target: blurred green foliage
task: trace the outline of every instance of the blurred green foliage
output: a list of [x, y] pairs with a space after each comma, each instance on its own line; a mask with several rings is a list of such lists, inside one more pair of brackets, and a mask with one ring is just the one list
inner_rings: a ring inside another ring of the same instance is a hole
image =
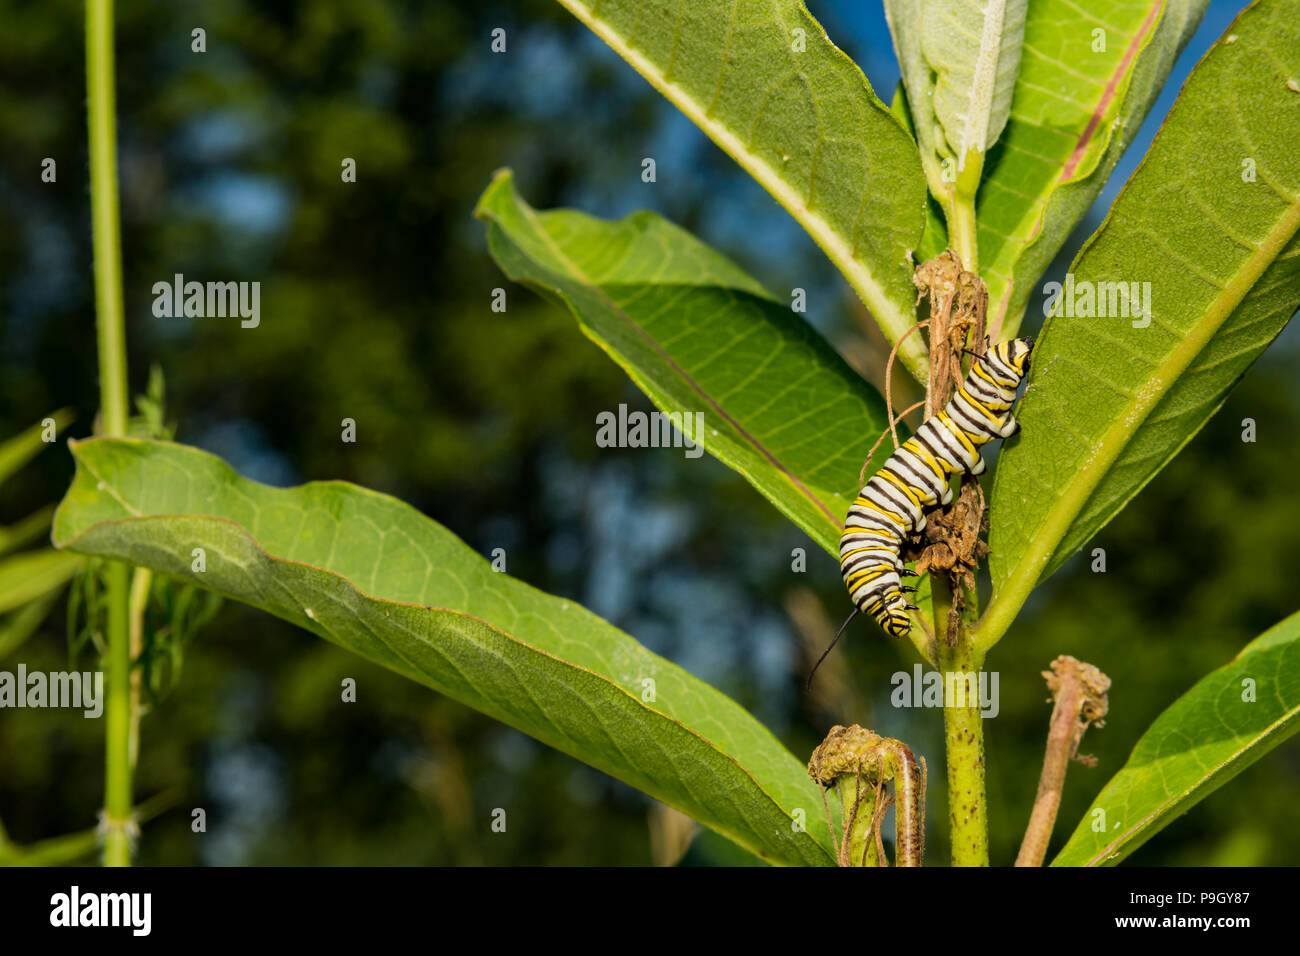
[[[218, 2], [196, 7], [125, 1], [118, 6], [119, 123], [129, 343], [133, 391], [145, 392], [151, 362], [163, 368], [176, 438], [211, 450], [259, 481], [343, 478], [407, 499], [484, 553], [506, 547], [510, 574], [578, 600], [740, 700], [798, 754], [808, 754], [833, 722], [857, 722], [912, 743], [938, 774], [943, 758], [940, 714], [890, 708], [890, 674], [913, 665], [907, 649], [858, 624], [808, 697], [800, 688], [808, 660], [847, 609], [836, 567], [728, 469], [668, 451], [596, 449], [596, 412], [644, 400], [565, 314], [501, 278], [486, 253], [472, 204], [496, 167], [512, 165], [537, 206], [576, 205], [606, 217], [649, 205], [719, 246], [777, 291], [807, 287], [814, 320], [870, 378], [884, 359], [834, 270], [763, 193], [583, 29], [548, 2]], [[142, 864], [637, 864], [651, 862], [650, 800], [569, 758], [259, 612], [228, 602], [188, 649], [180, 683], [142, 723], [138, 797], [177, 788], [181, 802], [145, 825]], [[1296, 607], [1300, 509], [1291, 488], [1300, 403], [1295, 336], [1287, 336], [1246, 378], [1208, 428], [1089, 546], [1107, 549], [1106, 574], [1078, 557], [1046, 584], [995, 652], [1002, 712], [987, 728], [993, 860], [1010, 862], [1031, 806], [1049, 711], [1040, 672], [1060, 652], [1098, 664], [1114, 679], [1109, 722], [1084, 742], [1101, 764], [1070, 771], [1056, 847], [1150, 720], [1199, 677]], [[0, 3], [0, 434], [13, 434], [62, 404], [78, 410], [77, 435], [88, 434], [97, 402], [90, 273], [80, 3]], [[93, 826], [102, 791], [102, 725], [70, 711], [0, 711], [0, 815], [10, 839], [22, 845]], [[1138, 851], [1134, 863], [1294, 864], [1300, 857], [1300, 822], [1289, 809], [1300, 780], [1300, 750], [1292, 740]], [[189, 279], [261, 280], [261, 326], [248, 331], [232, 320], [154, 318], [151, 287], [179, 272]], [[52, 449], [5, 485], [0, 523], [15, 521], [61, 494], [71, 477], [69, 456]], [[61, 669], [68, 659], [58, 612], [18, 655], [29, 669]], [[740, 863], [744, 856], [710, 834], [695, 841], [685, 863]], [[640, 158], [658, 157], [659, 184], [640, 182]], [[932, 827], [929, 859], [947, 859], [942, 827]], [[931, 787], [929, 819], [945, 820], [942, 788]], [[340, 182], [342, 158], [357, 159], [358, 183]], [[507, 29], [507, 53], [490, 53], [490, 31]], [[808, 573], [791, 572], [792, 548], [808, 550]], [[1241, 418], [1257, 420], [1258, 442], [1241, 443]], [[190, 810], [207, 810], [207, 833], [191, 833]], [[357, 703], [340, 702], [343, 678], [358, 680]], [[57, 183], [40, 182], [43, 158], [57, 159]], [[507, 833], [490, 832], [495, 807], [508, 809]], [[206, 29], [207, 53], [190, 52], [193, 28]], [[342, 418], [357, 421], [356, 444], [340, 441]], [[490, 311], [495, 287], [507, 288], [508, 311]]]

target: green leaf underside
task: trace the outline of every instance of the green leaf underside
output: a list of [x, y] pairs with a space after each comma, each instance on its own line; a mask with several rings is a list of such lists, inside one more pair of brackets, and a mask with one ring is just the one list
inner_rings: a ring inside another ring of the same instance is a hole
[[[877, 99], [858, 66], [832, 43], [801, 0], [691, 0], [559, 0], [567, 8], [681, 110], [781, 203], [830, 257], [874, 315], [890, 341], [896, 341], [916, 320], [909, 253], [917, 248], [924, 225], [926, 190], [915, 145], [891, 112]], [[899, 352], [905, 366], [923, 382], [927, 365], [921, 340], [913, 335]]]
[[[844, 518], [857, 492], [864, 459], [887, 426], [884, 402], [804, 320], [724, 257], [669, 222], [645, 211], [610, 223], [570, 210], [536, 212], [517, 195], [510, 173], [500, 173], [479, 200], [478, 215], [489, 223], [489, 248], [507, 276], [555, 298], [574, 313], [583, 332], [611, 356], [658, 407], [671, 414], [703, 413], [703, 447], [747, 480], [837, 561]], [[888, 437], [879, 445], [866, 474], [875, 473], [894, 448]], [[929, 582], [923, 579], [913, 601], [928, 615], [930, 606]], [[900, 424], [900, 442], [908, 435]]]
[[1017, 74], [1026, 17], [1027, 0], [932, 0], [924, 4], [921, 24], [921, 51], [933, 80], [931, 100], [936, 119], [943, 128], [948, 147], [947, 154], [962, 161], [968, 152], [984, 152], [998, 137], [1007, 121]]
[[900, 83], [906, 94], [906, 107], [910, 122], [904, 121], [916, 144], [929, 191], [945, 202], [952, 190], [951, 181], [944, 178], [940, 160], [948, 154], [942, 128], [935, 115], [932, 100], [933, 76], [922, 50], [922, 20], [923, 0], [884, 0], [883, 4], [900, 67]]
[[[555, 297], [575, 313], [583, 332], [620, 364], [656, 405], [668, 412], [703, 413], [703, 446], [736, 470], [829, 553], [838, 557], [838, 541], [864, 458], [887, 424], [883, 401], [807, 323], [730, 262], [677, 227], [650, 213], [636, 213], [616, 222], [605, 222], [570, 210], [536, 212], [519, 197], [508, 173], [495, 178], [479, 202], [478, 214], [488, 222], [490, 251], [507, 275]], [[888, 438], [877, 452], [872, 469], [879, 467], [893, 447]]]
[[[989, 323], [1002, 339], [1015, 335], [1039, 278], [1093, 202], [1160, 91], [1175, 60], [1202, 16], [1208, 0], [1096, 0], [1083, 9], [1071, 0], [1047, 0], [1030, 4], [1018, 79], [1009, 122], [988, 158], [978, 200], [978, 236], [981, 270], [990, 292]], [[1093, 49], [1101, 45], [1093, 30], [1104, 30], [1104, 49]]]
[[[134, 439], [96, 439], [73, 444], [77, 474], [54, 519], [54, 541], [59, 547], [131, 561], [271, 612], [353, 652], [480, 710], [689, 814], [772, 863], [833, 864], [821, 798], [801, 763], [736, 703], [573, 602], [547, 595], [492, 568], [451, 533], [396, 499], [337, 481], [277, 490], [242, 478], [217, 458], [186, 446]], [[195, 548], [204, 548], [206, 571], [192, 571]], [[796, 832], [791, 814], [803, 810], [808, 832]], [[655, 701], [642, 699], [652, 681]]]
[[[1052, 866], [1111, 865], [1120, 862], [1172, 821], [1300, 730], [1300, 614], [1292, 615], [1250, 643], [1234, 660], [1206, 676], [1158, 717], [1139, 740], [1125, 766], [1105, 785]], [[1097, 809], [1104, 810], [1104, 832], [1093, 831]]]
[[[927, 203], [926, 220], [923, 234], [914, 258], [917, 263], [926, 262], [936, 257], [946, 250], [949, 245], [947, 227], [941, 206], [937, 200], [930, 198]], [[900, 82], [896, 89], [890, 108], [903, 124], [906, 130], [915, 137], [916, 131], [904, 85]]]
[[915, 136], [931, 193], [946, 206], [952, 198], [957, 171], [969, 151], [983, 152], [996, 141], [1007, 121], [1020, 54], [1027, 4], [1022, 0], [998, 1], [981, 5], [967, 0], [885, 0], [884, 6], [914, 124], [908, 128]]
[[[991, 569], [997, 593], [988, 614], [1002, 601], [1017, 609], [1030, 589], [1107, 523], [1207, 421], [1245, 370], [1282, 329], [1300, 304], [1300, 152], [1300, 95], [1286, 85], [1300, 73], [1300, 3], [1262, 2], [1243, 13], [1228, 31], [1236, 39], [1215, 44], [1192, 75], [1149, 154], [1071, 270], [1076, 283], [1150, 282], [1151, 325], [1134, 329], [1132, 317], [1052, 317], [1037, 344], [1028, 386], [1018, 414], [1024, 430], [1003, 452], [995, 478], [991, 507]], [[1257, 181], [1243, 182], [1244, 158], [1253, 160]], [[1249, 454], [1246, 445], [1229, 453]]]

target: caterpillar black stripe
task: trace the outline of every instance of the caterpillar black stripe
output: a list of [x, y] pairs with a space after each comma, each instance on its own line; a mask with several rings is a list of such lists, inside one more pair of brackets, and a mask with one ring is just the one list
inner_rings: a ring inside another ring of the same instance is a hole
[[982, 474], [986, 467], [978, 449], [995, 438], [1006, 438], [1020, 431], [1011, 409], [1020, 383], [1027, 374], [1033, 339], [1015, 339], [996, 345], [974, 361], [968, 376], [946, 406], [920, 427], [912, 437], [899, 447], [862, 489], [849, 510], [839, 546], [843, 578], [856, 609], [872, 616], [886, 632], [897, 637], [908, 634], [911, 626], [907, 611], [916, 609], [905, 595], [917, 589], [902, 585], [901, 576], [917, 576], [903, 565], [899, 551], [905, 536], [926, 526], [925, 509], [949, 503], [953, 496], [948, 477], [953, 473]]

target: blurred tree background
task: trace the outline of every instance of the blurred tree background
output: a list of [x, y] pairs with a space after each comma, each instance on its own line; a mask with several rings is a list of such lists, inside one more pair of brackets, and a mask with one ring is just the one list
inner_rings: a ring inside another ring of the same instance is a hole
[[[534, 206], [571, 205], [608, 218], [651, 207], [727, 252], [779, 294], [806, 288], [810, 319], [866, 377], [879, 384], [886, 352], [871, 320], [816, 247], [761, 189], [558, 5], [537, 0], [464, 4], [445, 0], [118, 4], [118, 104], [128, 339], [133, 390], [143, 393], [152, 362], [162, 367], [177, 439], [218, 453], [245, 475], [276, 484], [341, 477], [406, 499], [486, 554], [504, 547], [510, 574], [577, 600], [750, 707], [796, 754], [807, 755], [833, 722], [860, 723], [910, 742], [941, 773], [941, 715], [890, 707], [890, 674], [913, 666], [908, 649], [860, 622], [807, 696], [801, 678], [848, 608], [836, 565], [726, 467], [673, 450], [596, 448], [597, 412], [650, 405], [568, 316], [505, 280], [490, 261], [472, 207], [496, 167], [511, 165]], [[177, 789], [180, 804], [144, 827], [141, 864], [642, 864], [675, 859], [684, 827], [641, 794], [524, 736], [264, 614], [228, 602], [189, 649], [180, 683], [143, 721], [137, 795]], [[1110, 720], [1084, 742], [1101, 765], [1069, 774], [1056, 847], [1151, 720], [1198, 678], [1297, 607], [1300, 507], [1291, 491], [1300, 403], [1298, 337], [1288, 333], [1245, 378], [1214, 420], [1090, 546], [1107, 549], [1106, 574], [1077, 557], [1042, 589], [995, 652], [1002, 711], [987, 726], [993, 860], [1011, 862], [1032, 802], [1049, 712], [1041, 671], [1060, 652], [1094, 662], [1114, 678]], [[81, 3], [0, 2], [0, 436], [10, 436], [66, 404], [78, 414], [67, 435], [89, 435], [97, 402], [85, 125]], [[102, 724], [68, 710], [0, 711], [0, 821], [22, 844], [93, 825], [102, 795]], [[1293, 864], [1300, 860], [1300, 747], [1292, 740], [1134, 854], [1136, 864]], [[234, 319], [154, 318], [151, 286], [178, 273], [192, 280], [260, 280], [262, 324], [247, 330]], [[879, 5], [815, 0], [809, 6], [887, 100], [898, 76]], [[60, 497], [71, 478], [71, 458], [57, 445], [3, 487], [0, 524]], [[0, 669], [59, 670], [68, 663], [63, 604]], [[1163, 116], [1188, 69], [1243, 4], [1215, 2], [1154, 113]], [[1061, 273], [1149, 142], [1151, 122], [1055, 270]], [[747, 862], [745, 853], [706, 833], [685, 854], [687, 864]], [[929, 860], [946, 860], [943, 826], [932, 827]], [[947, 820], [942, 788], [933, 787], [928, 818]], [[342, 678], [357, 678], [358, 702], [340, 703]], [[208, 832], [190, 832], [192, 807], [207, 809]], [[642, 158], [656, 158], [657, 183], [640, 181]], [[495, 807], [508, 810], [508, 832], [490, 832]], [[341, 419], [357, 421], [357, 443], [341, 442]], [[357, 183], [340, 181], [343, 158], [356, 159]], [[1257, 443], [1240, 441], [1244, 417], [1257, 421]], [[795, 548], [808, 550], [807, 573], [790, 570]], [[507, 312], [490, 310], [494, 288], [507, 289]], [[40, 181], [45, 157], [57, 160], [57, 182]], [[206, 30], [206, 53], [191, 52], [193, 29]], [[507, 31], [504, 54], [489, 47], [496, 27]]]

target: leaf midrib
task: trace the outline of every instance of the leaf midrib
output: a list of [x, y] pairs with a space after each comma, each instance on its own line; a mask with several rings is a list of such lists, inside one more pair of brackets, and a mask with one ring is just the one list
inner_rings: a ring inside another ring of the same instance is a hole
[[[1001, 335], [1017, 283], [1015, 271], [1021, 257], [1038, 239], [1045, 224], [1048, 204], [1059, 188], [1073, 183], [1078, 165], [1091, 146], [1094, 137], [1104, 128], [1100, 122], [1124, 79], [1132, 80], [1131, 72], [1139, 52], [1154, 35], [1156, 25], [1166, 7], [1166, 0], [1156, 0], [1146, 18], [1130, 42], [1123, 57], [1104, 88], [1102, 97], [1094, 109], [1085, 130], [1081, 133], [1062, 171], [1039, 200], [1026, 208], [1011, 235], [1002, 235], [1008, 242], [1001, 248], [1011, 250], [1012, 254], [1005, 270], [996, 261], [988, 271], [1004, 280], [1004, 286], [996, 301], [991, 303], [989, 311], [995, 317], [991, 323], [993, 341], [997, 341]], [[1029, 231], [1021, 232], [1030, 221], [1036, 221]], [[1018, 328], [1021, 320], [1017, 319], [1013, 328]]]
[[[771, 194], [805, 229], [843, 274], [877, 319], [887, 330], [891, 339], [896, 342], [914, 324], [914, 317], [901, 311], [866, 267], [855, 257], [850, 243], [824, 218], [809, 207], [775, 168], [749, 149], [735, 133], [710, 117], [708, 110], [687, 91], [671, 81], [659, 67], [638, 51], [620, 34], [600, 20], [581, 0], [557, 0], [563, 6], [640, 73], [657, 91], [676, 106]], [[928, 377], [928, 358], [922, 343], [912, 338], [899, 349], [899, 357], [920, 382]]]
[[[986, 649], [999, 638], [1014, 615], [1037, 582], [1059, 544], [1101, 480], [1154, 409], [1227, 320], [1300, 227], [1300, 198], [1274, 186], [1275, 193], [1291, 203], [1256, 249], [1215, 298], [1195, 326], [1154, 369], [1147, 381], [1161, 386], [1140, 389], [1103, 434], [1095, 452], [1077, 472], [1048, 513], [1036, 538], [1026, 547], [1005, 579], [1007, 583], [992, 599], [979, 629], [982, 633], [989, 622], [994, 622], [994, 634], [977, 634], [976, 640]], [[1009, 613], [1000, 610], [1010, 604]]]
[[987, 140], [998, 69], [1001, 62], [1003, 25], [1006, 11], [1006, 0], [991, 0], [985, 6], [983, 27], [968, 99], [966, 120], [958, 150], [960, 161], [959, 169], [963, 166], [970, 151], [986, 152], [988, 145]]
[[1141, 47], [1154, 33], [1155, 26], [1166, 5], [1165, 0], [1157, 0], [1137, 32], [1130, 42], [1120, 63], [1105, 88], [1102, 96], [1062, 171], [1057, 183], [1062, 184], [1069, 182], [1087, 150], [1105, 112], [1108, 108], [1126, 74], [1131, 80], [1131, 72]]

